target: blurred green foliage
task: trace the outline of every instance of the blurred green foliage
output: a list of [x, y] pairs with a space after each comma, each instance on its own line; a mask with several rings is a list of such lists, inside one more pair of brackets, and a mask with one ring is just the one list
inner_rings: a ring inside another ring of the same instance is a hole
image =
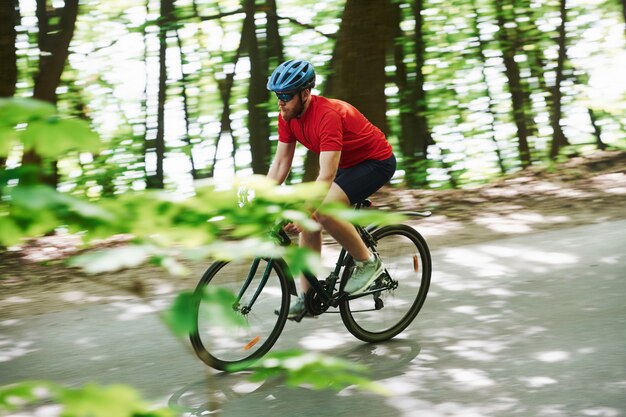
[[236, 314], [232, 307], [237, 301], [235, 295], [221, 288], [216, 288], [212, 286], [204, 287], [202, 294], [190, 292], [183, 292], [179, 293], [170, 308], [164, 313], [163, 318], [169, 326], [173, 333], [179, 336], [186, 336], [195, 329], [195, 308], [201, 300], [203, 301], [201, 314], [205, 316], [211, 321], [233, 326], [234, 327], [248, 325], [243, 316]]
[[[320, 205], [326, 191], [324, 186], [310, 183], [279, 187], [265, 177], [253, 176], [234, 180], [232, 185], [217, 187], [211, 184], [197, 187], [194, 195], [181, 200], [162, 192], [131, 192], [116, 196], [91, 199], [67, 194], [43, 184], [34, 166], [0, 169], [0, 245], [16, 244], [27, 238], [49, 233], [60, 227], [82, 235], [87, 245], [91, 240], [121, 233], [132, 234], [133, 240], [129, 245], [84, 253], [69, 260], [69, 264], [91, 274], [108, 273], [153, 261], [175, 275], [187, 272], [180, 259], [215, 259], [250, 258], [259, 256], [284, 257], [293, 277], [304, 270], [315, 271], [320, 266], [319, 256], [295, 245], [279, 247], [275, 232], [287, 222], [296, 222], [309, 230], [319, 227], [310, 217], [310, 212]], [[11, 410], [33, 407], [45, 401], [62, 405], [64, 417], [103, 417], [144, 416], [165, 417], [173, 414], [166, 410], [149, 410], [133, 389], [118, 385], [106, 387], [90, 385], [75, 389], [65, 388], [50, 382], [28, 381], [0, 388], [0, 409]], [[252, 368], [254, 380], [283, 376], [291, 386], [306, 384], [316, 389], [340, 389], [351, 385], [378, 393], [386, 392], [368, 379], [364, 368], [343, 360], [297, 352], [277, 352]], [[32, 100], [13, 99], [1, 102], [15, 135], [6, 134], [1, 138], [41, 149], [48, 146], [46, 129], [31, 129], [28, 135], [19, 134], [18, 126], [26, 126], [25, 133], [31, 123], [61, 123], [63, 128], [54, 133], [62, 136], [62, 152], [92, 151], [97, 147], [82, 123], [47, 120], [55, 114], [48, 105]], [[194, 328], [197, 297], [203, 298], [203, 314], [213, 320], [238, 326], [246, 325], [245, 319], [233, 312], [234, 294], [212, 289], [201, 294], [181, 292], [162, 316], [175, 335], [186, 335]], [[373, 223], [382, 224], [401, 221], [404, 217], [376, 210], [358, 211], [336, 206], [323, 206], [320, 211], [360, 224]]]
[[131, 387], [120, 385], [101, 386], [94, 384], [89, 384], [79, 388], [67, 388], [51, 382], [28, 381], [0, 387], [0, 410], [10, 411], [19, 410], [34, 410], [38, 406], [52, 403], [59, 404], [62, 408], [61, 417], [174, 417], [175, 415], [172, 411], [165, 408], [156, 409], [142, 399], [138, 393]]
[[19, 143], [23, 146], [23, 151], [35, 150], [41, 156], [53, 158], [63, 156], [72, 151], [81, 151], [97, 153], [101, 150], [102, 144], [99, 137], [91, 128], [88, 121], [75, 118], [62, 118], [53, 104], [30, 98], [0, 98], [0, 157], [6, 157], [13, 146]]
[[340, 390], [353, 385], [359, 389], [382, 395], [391, 395], [390, 391], [378, 383], [372, 382], [368, 375], [367, 367], [345, 360], [317, 353], [304, 353], [300, 351], [283, 351], [269, 354], [259, 361], [252, 363], [238, 365], [230, 369], [231, 372], [249, 368], [254, 371], [250, 379], [254, 381], [261, 381], [271, 378], [282, 378], [288, 386], [294, 387], [306, 385], [318, 390], [325, 389]]

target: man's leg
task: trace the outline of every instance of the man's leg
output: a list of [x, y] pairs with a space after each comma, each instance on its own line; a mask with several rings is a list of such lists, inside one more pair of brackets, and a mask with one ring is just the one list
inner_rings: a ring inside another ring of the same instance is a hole
[[[299, 243], [300, 247], [307, 248], [318, 253], [321, 253], [322, 239], [322, 235], [321, 231], [310, 232], [302, 230], [300, 234], [299, 239]], [[300, 276], [302, 294], [306, 293], [309, 290], [310, 286], [308, 282], [304, 276]]]
[[[351, 223], [328, 216], [323, 215], [316, 213], [315, 218], [322, 226], [355, 260], [364, 261], [370, 258], [371, 254], [365, 244], [360, 237], [356, 229]], [[337, 202], [341, 203], [348, 207], [351, 205], [348, 197], [345, 193], [337, 184], [333, 182], [329, 191], [323, 203]], [[321, 239], [320, 241], [320, 249], [321, 247]]]
[[[369, 259], [371, 254], [360, 237], [356, 229], [351, 223], [328, 216], [317, 213], [313, 216], [329, 234], [355, 259], [359, 261], [363, 261]], [[301, 231], [299, 241], [300, 246], [321, 253], [322, 241], [322, 236], [321, 231], [311, 232]], [[345, 193], [337, 184], [333, 182], [323, 203], [338, 202], [348, 207], [350, 206], [349, 198]], [[303, 276], [300, 278], [302, 293], [304, 294], [309, 290], [310, 286], [307, 280]]]

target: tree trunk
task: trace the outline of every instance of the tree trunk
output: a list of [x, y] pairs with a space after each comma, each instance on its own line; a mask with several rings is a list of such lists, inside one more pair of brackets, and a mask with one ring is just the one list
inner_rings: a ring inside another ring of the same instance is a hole
[[[18, 0], [6, 0], [0, 3], [0, 98], [5, 97], [11, 97], [15, 95], [16, 89], [18, 71], [17, 71], [16, 40], [16, 27], [19, 21]], [[0, 169], [4, 169], [7, 160], [0, 155]]]
[[405, 62], [404, 33], [401, 28], [402, 18], [402, 11], [399, 3], [392, 2], [390, 13], [390, 26], [394, 32], [393, 41], [393, 53], [396, 70], [395, 80], [399, 90], [400, 112], [400, 132], [398, 140], [402, 157], [402, 165], [405, 171], [405, 180], [409, 186], [414, 187], [426, 185], [426, 166], [421, 162], [427, 160], [427, 149], [429, 145], [434, 144], [428, 125], [426, 116], [427, 112], [426, 97], [422, 70], [424, 63], [425, 44], [423, 38], [421, 10], [423, 6], [421, 0], [416, 0], [413, 10], [416, 25], [413, 43], [416, 59], [416, 73], [409, 75]]
[[18, 0], [4, 0], [0, 5], [0, 97], [10, 97], [14, 96], [16, 90], [17, 76], [16, 36], [16, 26], [19, 20], [18, 9]]
[[602, 140], [601, 136], [602, 132], [600, 127], [597, 122], [597, 118], [594, 111], [590, 108], [588, 108], [588, 112], [592, 126], [594, 131], [594, 135], [596, 139], [596, 143], [599, 150], [604, 150], [608, 147], [607, 146]]
[[333, 71], [332, 86], [332, 95], [350, 103], [362, 112], [370, 121], [384, 132], [388, 133], [386, 114], [386, 103], [385, 90], [386, 76], [385, 71], [387, 36], [387, 16], [390, 6], [389, 0], [347, 0], [345, 7], [332, 62]]
[[[35, 77], [33, 97], [56, 105], [57, 98], [56, 93], [69, 53], [69, 46], [73, 36], [78, 12], [78, 0], [66, 0], [63, 8], [48, 8], [47, 0], [36, 0], [36, 13], [38, 21], [38, 42], [40, 53], [38, 71]], [[23, 165], [28, 164], [38, 166], [42, 171], [40, 179], [51, 186], [56, 186], [58, 182], [58, 174], [55, 161], [48, 172], [43, 172], [44, 166], [42, 159], [34, 150], [24, 153], [22, 160]]]
[[[536, 43], [537, 39], [533, 36], [541, 34], [535, 24], [536, 18], [532, 14], [533, 7], [530, 0], [514, 0], [512, 19], [516, 22], [526, 18], [527, 22], [523, 25], [517, 24], [516, 28], [512, 32], [514, 41], [513, 48], [515, 52], [522, 51], [525, 45]], [[521, 80], [524, 109], [524, 115], [526, 119], [527, 136], [530, 138], [538, 136], [538, 130], [532, 105], [531, 92], [531, 87], [527, 78]], [[532, 55], [542, 55], [534, 51], [540, 49], [536, 47], [533, 51], [523, 51], [528, 58], [525, 64], [533, 77], [537, 76], [540, 82], [544, 75], [538, 76], [536, 69], [531, 65]], [[524, 65], [521, 65], [520, 72], [525, 70]], [[532, 151], [529, 159], [533, 160]], [[542, 56], [539, 60], [542, 61]]]
[[418, 138], [419, 142], [418, 149], [423, 156], [423, 159], [426, 159], [427, 151], [427, 146], [435, 144], [428, 126], [426, 115], [428, 110], [427, 106], [426, 95], [424, 87], [425, 80], [422, 72], [425, 62], [425, 47], [423, 25], [423, 20], [421, 14], [424, 7], [423, 0], [415, 0], [413, 11], [416, 23], [415, 36], [415, 43], [416, 65], [417, 69], [416, 74], [416, 97], [418, 129]]
[[[39, 69], [35, 79], [34, 94], [35, 98], [55, 104], [57, 99], [56, 90], [59, 85], [62, 73], [69, 54], [69, 46], [74, 32], [78, 11], [78, 0], [65, 0], [65, 7], [56, 9], [48, 9], [46, 0], [37, 0], [37, 16], [39, 24], [39, 35], [38, 40], [40, 52]], [[53, 23], [58, 19], [58, 25]]]
[[531, 165], [530, 152], [528, 141], [528, 134], [527, 119], [525, 113], [524, 95], [519, 68], [515, 59], [515, 48], [513, 38], [508, 34], [506, 26], [511, 20], [506, 18], [504, 13], [503, 6], [499, 0], [494, 1], [496, 9], [496, 15], [499, 28], [497, 35], [502, 50], [505, 67], [505, 73], [509, 83], [509, 88], [512, 100], [513, 116], [517, 129], [519, 155], [522, 167], [527, 167]]
[[557, 157], [561, 148], [570, 144], [564, 133], [560, 125], [561, 117], [561, 85], [563, 78], [563, 71], [566, 58], [566, 34], [565, 27], [567, 18], [566, 9], [566, 0], [560, 0], [560, 11], [561, 23], [558, 32], [558, 45], [559, 49], [556, 72], [556, 78], [555, 85], [552, 92], [552, 108], [550, 112], [550, 118], [553, 131], [553, 136], [550, 157], [553, 159]]
[[198, 175], [193, 154], [193, 146], [190, 135], [190, 121], [189, 100], [186, 87], [188, 82], [188, 78], [185, 72], [184, 67], [186, 63], [185, 57], [185, 53], [183, 49], [182, 42], [177, 27], [175, 31], [176, 35], [177, 45], [179, 50], [181, 70], [181, 93], [183, 101], [183, 109], [185, 121], [185, 131], [184, 140], [187, 145], [187, 153], [189, 157], [191, 165], [191, 174], [193, 179], [197, 179]]
[[255, 174], [264, 174], [268, 172], [270, 159], [269, 126], [269, 120], [266, 107], [269, 97], [266, 85], [268, 70], [267, 50], [266, 45], [262, 45], [257, 37], [257, 27], [255, 21], [255, 15], [256, 9], [255, 0], [246, 0], [245, 5], [246, 15], [244, 25], [243, 36], [250, 60], [250, 83], [248, 91], [248, 124], [250, 148], [252, 160], [252, 169]]
[[473, 36], [475, 36], [478, 42], [478, 50], [477, 52], [478, 58], [481, 64], [481, 81], [485, 87], [485, 93], [488, 101], [487, 112], [491, 118], [491, 122], [489, 128], [491, 132], [490, 136], [494, 146], [494, 150], [496, 154], [498, 167], [501, 174], [505, 174], [506, 170], [500, 147], [495, 135], [495, 128], [496, 112], [494, 108], [494, 100], [491, 94], [487, 77], [486, 69], [487, 61], [485, 53], [486, 46], [481, 37], [479, 22], [479, 11], [476, 4], [476, 0], [472, 0], [472, 11], [474, 16], [471, 22], [472, 24]]
[[267, 6], [268, 10], [267, 15], [267, 36], [269, 56], [276, 58], [277, 64], [281, 63], [285, 60], [283, 50], [283, 46], [282, 37], [280, 36], [276, 0], [267, 0]]
[[156, 162], [156, 168], [154, 174], [147, 177], [147, 188], [164, 189], [164, 172], [165, 142], [164, 132], [165, 116], [165, 105], [167, 97], [167, 64], [166, 60], [167, 52], [167, 43], [168, 33], [174, 17], [174, 7], [173, 0], [161, 0], [160, 8], [159, 35], [159, 73], [157, 111], [157, 129], [154, 147]]

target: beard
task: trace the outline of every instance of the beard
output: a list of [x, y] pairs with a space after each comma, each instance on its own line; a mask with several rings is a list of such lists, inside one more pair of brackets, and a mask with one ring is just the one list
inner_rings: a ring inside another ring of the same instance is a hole
[[284, 109], [279, 109], [282, 117], [287, 122], [294, 118], [299, 117], [302, 113], [304, 109], [304, 106], [301, 99], [299, 95], [298, 96], [298, 103], [294, 105], [294, 107], [290, 110]]

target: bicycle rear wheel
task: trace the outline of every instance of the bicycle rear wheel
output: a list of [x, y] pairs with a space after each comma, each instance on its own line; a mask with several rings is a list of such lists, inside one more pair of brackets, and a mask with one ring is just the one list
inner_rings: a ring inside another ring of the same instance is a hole
[[[424, 304], [430, 284], [431, 270], [431, 260], [428, 247], [424, 239], [416, 230], [406, 225], [393, 225], [383, 227], [373, 232], [372, 236], [376, 244], [375, 249], [378, 253], [385, 267], [385, 273], [370, 287], [370, 291], [378, 288], [382, 291], [343, 301], [339, 306], [342, 319], [346, 327], [355, 337], [368, 342], [378, 342], [390, 339], [404, 330], [414, 319]], [[341, 287], [345, 285], [352, 271], [351, 260], [343, 272]]]
[[[197, 318], [196, 327], [189, 337], [196, 353], [201, 360], [215, 369], [228, 371], [231, 366], [262, 357], [275, 343], [283, 329], [287, 318], [290, 299], [288, 288], [288, 279], [279, 262], [264, 260], [246, 261], [241, 260], [229, 262], [216, 262], [207, 270], [196, 287], [196, 302], [193, 308]], [[233, 306], [233, 310], [243, 318], [244, 325], [237, 325], [217, 319], [209, 313], [215, 305], [211, 306], [209, 301], [199, 296], [204, 292], [211, 293], [219, 289], [226, 289], [239, 299]], [[257, 262], [256, 270], [250, 268]], [[248, 287], [244, 285], [251, 276]]]

